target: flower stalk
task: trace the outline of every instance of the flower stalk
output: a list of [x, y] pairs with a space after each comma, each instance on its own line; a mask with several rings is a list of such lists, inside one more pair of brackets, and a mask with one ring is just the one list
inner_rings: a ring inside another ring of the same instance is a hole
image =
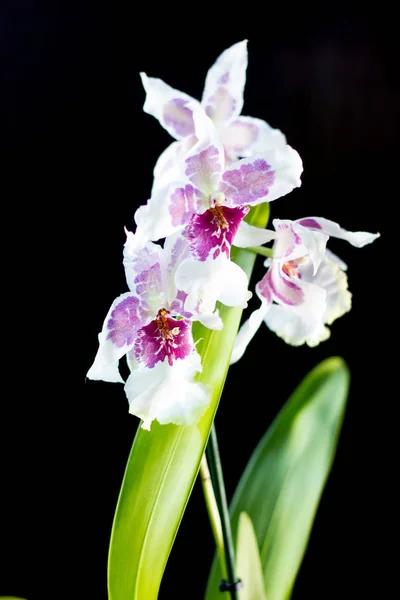
[[[220, 591], [229, 591], [232, 600], [238, 600], [237, 588], [238, 580], [235, 573], [235, 555], [230, 520], [220, 455], [215, 425], [214, 422], [211, 428], [210, 435], [206, 450], [206, 455], [214, 493], [219, 513], [223, 544], [223, 555], [218, 549], [219, 553], [224, 559], [224, 565], [221, 559], [221, 568], [223, 579], [222, 585]], [[223, 587], [224, 582], [228, 586]]]

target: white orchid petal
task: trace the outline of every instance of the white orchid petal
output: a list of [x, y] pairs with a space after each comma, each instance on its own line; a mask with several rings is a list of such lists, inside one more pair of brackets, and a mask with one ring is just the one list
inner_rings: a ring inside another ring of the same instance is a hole
[[380, 233], [371, 233], [362, 231], [356, 232], [352, 232], [344, 229], [336, 222], [320, 217], [307, 217], [296, 221], [305, 227], [317, 229], [332, 237], [343, 239], [347, 241], [354, 246], [360, 248], [372, 242], [380, 236]]
[[143, 85], [147, 96], [142, 110], [158, 119], [162, 126], [176, 139], [181, 139], [193, 134], [194, 130], [192, 115], [190, 110], [185, 106], [191, 102], [197, 102], [192, 97], [171, 87], [160, 79], [149, 77], [144, 73], [140, 73]]
[[259, 246], [274, 240], [277, 233], [271, 230], [264, 229], [250, 225], [246, 221], [241, 221], [237, 232], [233, 241], [233, 245], [241, 248], [245, 248], [253, 246]]
[[227, 155], [231, 160], [235, 160], [240, 157], [249, 157], [259, 153], [263, 153], [271, 149], [285, 146], [287, 142], [284, 134], [278, 129], [273, 128], [263, 120], [246, 116], [239, 116], [222, 128], [221, 135]]
[[231, 365], [236, 363], [243, 355], [248, 345], [258, 330], [264, 319], [270, 305], [266, 302], [262, 302], [260, 307], [252, 312], [249, 318], [241, 326], [236, 337], [230, 361]]
[[196, 351], [184, 359], [176, 360], [171, 367], [167, 360], [158, 363], [152, 368], [139, 368], [131, 372], [125, 385], [125, 390], [130, 406], [128, 411], [143, 420], [142, 428], [149, 430], [153, 420], [157, 420], [161, 424], [191, 425], [197, 422], [205, 411], [211, 399], [211, 389], [200, 383], [194, 381], [195, 374], [202, 370], [200, 357]]
[[127, 353], [132, 347], [138, 330], [142, 324], [138, 315], [138, 308], [140, 303], [137, 297], [131, 293], [124, 293], [115, 299], [108, 312], [104, 322], [102, 330], [98, 336], [99, 342], [99, 347], [93, 363], [87, 374], [88, 378], [94, 380], [101, 380], [111, 382], [124, 382], [119, 373], [118, 366], [119, 359]]
[[248, 60], [247, 51], [247, 39], [235, 44], [227, 49], [219, 56], [214, 64], [209, 70], [206, 77], [205, 86], [202, 99], [202, 105], [206, 110], [208, 115], [216, 122], [224, 122], [239, 115], [242, 109], [243, 103], [243, 93], [245, 85], [247, 64]]
[[248, 280], [244, 270], [221, 254], [216, 260], [210, 259], [199, 261], [192, 258], [185, 259], [180, 265], [176, 273], [176, 286], [189, 294], [185, 306], [193, 310], [198, 307], [198, 313], [214, 313], [217, 300], [229, 306], [236, 306], [245, 307], [252, 294], [248, 290]]
[[302, 162], [297, 152], [287, 145], [283, 147], [270, 150], [265, 153], [242, 159], [231, 164], [223, 173], [220, 188], [225, 195], [227, 204], [232, 206], [245, 204], [250, 205], [256, 205], [266, 201], [272, 201], [288, 193], [301, 185]]

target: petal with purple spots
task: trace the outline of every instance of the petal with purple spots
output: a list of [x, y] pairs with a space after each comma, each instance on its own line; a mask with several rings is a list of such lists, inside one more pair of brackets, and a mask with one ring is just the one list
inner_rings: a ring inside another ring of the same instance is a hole
[[86, 375], [90, 379], [114, 382], [123, 382], [118, 370], [118, 360], [132, 348], [138, 330], [142, 324], [138, 315], [139, 299], [130, 293], [126, 293], [119, 296], [113, 303], [105, 319], [102, 330], [99, 335], [99, 347], [93, 364]]
[[191, 185], [187, 185], [184, 187], [178, 188], [169, 196], [169, 209], [172, 225], [177, 228], [186, 225], [190, 220], [195, 210], [195, 188]]
[[188, 157], [185, 162], [186, 166], [185, 174], [192, 183], [198, 189], [197, 193], [198, 197], [206, 197], [211, 195], [217, 191], [222, 169], [219, 149], [215, 146], [211, 145], [205, 149]]
[[242, 207], [232, 208], [225, 206], [219, 206], [217, 205], [203, 213], [193, 215], [187, 229], [187, 237], [189, 241], [192, 255], [199, 260], [204, 261], [210, 254], [214, 260], [221, 254], [225, 254], [228, 259], [230, 256], [230, 249], [236, 233], [242, 220], [249, 211], [248, 207]]
[[143, 85], [146, 92], [146, 97], [143, 110], [158, 119], [165, 129], [176, 139], [181, 139], [194, 133], [194, 126], [191, 110], [186, 105], [191, 102], [197, 102], [186, 94], [171, 87], [160, 79], [149, 77], [144, 73], [140, 73]]
[[269, 190], [273, 185], [275, 178], [275, 174], [270, 165], [262, 158], [251, 159], [243, 159], [231, 165], [223, 174], [220, 186], [220, 190], [225, 194], [227, 203], [232, 206], [244, 205], [249, 204], [254, 205], [262, 202], [268, 199]]
[[247, 39], [233, 45], [221, 53], [213, 65], [209, 70], [206, 77], [205, 86], [202, 99], [202, 104], [205, 108], [208, 115], [216, 122], [221, 123], [240, 114], [243, 104], [243, 92], [245, 87], [247, 63], [248, 59], [247, 52]]
[[139, 364], [151, 368], [158, 362], [167, 359], [170, 366], [178, 359], [182, 359], [189, 355], [194, 349], [193, 340], [191, 330], [191, 322], [185, 319], [178, 320], [171, 317], [168, 311], [163, 309], [158, 312], [157, 317], [144, 327], [139, 330], [135, 342], [134, 349], [135, 357]]

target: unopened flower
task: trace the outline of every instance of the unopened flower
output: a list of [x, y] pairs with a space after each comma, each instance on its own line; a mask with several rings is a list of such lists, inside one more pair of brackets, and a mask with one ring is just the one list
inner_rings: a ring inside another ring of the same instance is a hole
[[361, 247], [374, 241], [380, 235], [366, 232], [351, 232], [342, 228], [335, 222], [319, 217], [310, 217], [294, 221], [274, 219], [273, 223], [275, 230], [270, 232], [270, 239], [274, 241], [271, 259], [266, 259], [267, 272], [256, 286], [256, 292], [261, 301], [261, 305], [240, 328], [231, 358], [231, 364], [240, 359], [250, 341], [263, 321], [273, 331], [287, 343], [296, 346], [306, 343], [310, 346], [315, 346], [330, 336], [330, 331], [326, 326], [351, 309], [351, 294], [348, 289], [345, 264], [325, 247], [330, 236], [346, 240], [354, 246]]
[[217, 313], [207, 314], [193, 308], [192, 314], [184, 309], [186, 294], [176, 288], [174, 280], [175, 271], [181, 259], [188, 251], [184, 238], [178, 237], [167, 239], [163, 248], [151, 242], [140, 248], [137, 240], [131, 232], [127, 232], [127, 239], [124, 249], [124, 263], [126, 278], [130, 291], [121, 295], [112, 303], [99, 336], [99, 348], [93, 364], [87, 374], [90, 379], [124, 383], [118, 368], [120, 358], [126, 355], [131, 372], [125, 384], [125, 391], [129, 401], [131, 413], [143, 419], [142, 427], [149, 430], [152, 420], [157, 419], [160, 423], [191, 424], [199, 418], [208, 405], [210, 398], [210, 389], [194, 380], [195, 375], [202, 370], [201, 361], [192, 336], [192, 320], [199, 320], [211, 328], [221, 329], [222, 323]]
[[154, 185], [157, 186], [159, 182], [198, 140], [192, 113], [188, 106], [189, 102], [201, 105], [216, 127], [224, 148], [227, 164], [241, 157], [245, 157], [274, 148], [283, 147], [287, 140], [281, 131], [274, 129], [263, 120], [240, 115], [243, 105], [243, 93], [245, 85], [248, 58], [247, 51], [247, 39], [231, 46], [222, 53], [207, 73], [202, 100], [199, 102], [186, 94], [170, 87], [160, 79], [149, 77], [144, 73], [140, 73], [146, 93], [144, 111], [156, 117], [165, 129], [178, 141], [171, 144], [160, 156], [154, 170]]

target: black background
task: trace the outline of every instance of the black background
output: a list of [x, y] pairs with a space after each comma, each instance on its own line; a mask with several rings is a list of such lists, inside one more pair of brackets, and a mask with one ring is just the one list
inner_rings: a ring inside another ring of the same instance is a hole
[[[82, 598], [106, 600], [106, 564], [111, 523], [126, 462], [138, 421], [129, 414], [122, 386], [84, 380], [97, 349], [97, 335], [112, 299], [126, 290], [121, 257], [125, 226], [132, 230], [134, 209], [149, 198], [154, 162], [171, 139], [156, 120], [142, 111], [144, 98], [140, 70], [200, 99], [207, 70], [226, 47], [247, 37], [249, 57], [243, 114], [259, 117], [282, 130], [304, 161], [303, 187], [271, 204], [271, 216], [292, 219], [315, 215], [333, 219], [349, 230], [380, 231], [383, 237], [361, 250], [334, 239], [329, 246], [348, 263], [349, 287], [353, 294], [353, 310], [333, 324], [331, 338], [314, 349], [290, 347], [263, 327], [242, 360], [230, 370], [216, 419], [229, 498], [254, 447], [285, 400], [309, 370], [328, 356], [343, 355], [352, 373], [349, 403], [334, 466], [319, 508], [310, 542], [293, 594], [293, 599], [361, 598], [361, 586], [386, 581], [376, 566], [384, 553], [381, 499], [389, 496], [386, 469], [388, 440], [383, 433], [396, 401], [395, 372], [387, 366], [392, 354], [386, 340], [397, 339], [396, 255], [389, 251], [388, 222], [396, 220], [398, 199], [396, 162], [398, 85], [395, 17], [383, 8], [353, 13], [328, 8], [243, 6], [238, 10], [204, 5], [134, 6], [132, 2], [54, 2], [49, 6], [27, 1], [3, 3], [0, 14], [2, 59], [1, 124], [5, 154], [2, 163], [3, 387], [0, 428], [1, 436], [0, 593], [20, 595], [31, 600]], [[159, 598], [201, 600], [214, 548], [200, 487], [196, 484], [169, 560]]]

